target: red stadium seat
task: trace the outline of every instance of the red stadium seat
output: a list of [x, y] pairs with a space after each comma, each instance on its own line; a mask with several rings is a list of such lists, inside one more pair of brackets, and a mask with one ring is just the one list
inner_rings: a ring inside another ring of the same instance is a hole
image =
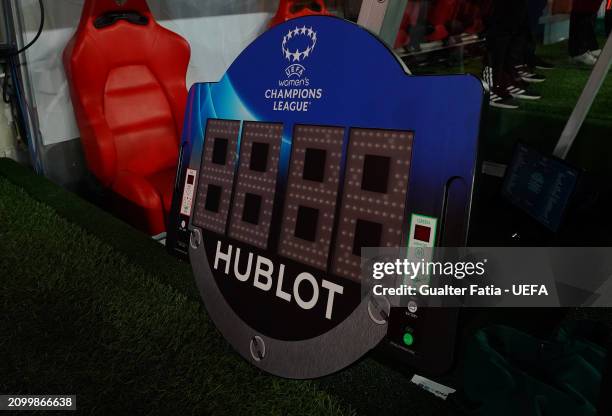
[[485, 28], [484, 23], [484, 18], [490, 7], [490, 0], [462, 0], [459, 9], [457, 20], [462, 23], [464, 32], [468, 34], [479, 34], [483, 32]]
[[269, 28], [291, 19], [309, 15], [328, 15], [330, 14], [327, 9], [324, 0], [281, 0], [279, 6], [275, 15], [269, 24]]
[[144, 0], [86, 0], [79, 26], [66, 48], [63, 57], [82, 144], [89, 169], [101, 184], [113, 192], [117, 214], [152, 236], [164, 232], [171, 201], [181, 132], [187, 96], [185, 79], [190, 56], [190, 47], [184, 39], [157, 24]]
[[449, 37], [449, 24], [454, 21], [457, 15], [458, 9], [460, 5], [460, 1], [456, 0], [436, 0], [429, 10], [428, 20], [434, 31], [426, 36], [427, 41], [431, 42], [444, 40]]
[[[437, 42], [446, 40], [450, 36], [464, 34], [479, 34], [484, 30], [483, 15], [488, 0], [409, 0], [406, 7], [394, 48], [411, 45], [416, 47], [421, 41], [430, 42]], [[411, 34], [419, 25], [426, 27], [427, 34], [424, 39], [411, 39]]]
[[416, 26], [418, 23], [420, 8], [423, 2], [428, 0], [419, 0], [415, 1], [408, 1], [403, 17], [402, 21], [400, 25], [400, 29], [393, 48], [397, 48], [408, 45], [410, 43], [411, 39], [410, 33], [412, 28]]

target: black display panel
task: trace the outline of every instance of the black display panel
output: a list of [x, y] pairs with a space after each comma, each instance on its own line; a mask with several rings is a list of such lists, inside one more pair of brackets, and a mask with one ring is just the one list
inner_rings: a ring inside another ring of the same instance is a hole
[[322, 270], [326, 270], [329, 257], [330, 245], [334, 223], [338, 191], [344, 134], [344, 129], [337, 127], [309, 126], [297, 125], [294, 132], [291, 161], [283, 219], [279, 254]]
[[230, 237], [263, 249], [267, 248], [275, 194], [283, 126], [280, 124], [256, 122], [244, 122], [240, 151], [240, 159], [234, 196], [229, 233]]
[[194, 207], [193, 222], [197, 226], [220, 233], [225, 233], [234, 180], [234, 171], [237, 152], [238, 138], [241, 121], [209, 119], [206, 127], [205, 140], [199, 179]]
[[558, 231], [578, 182], [580, 171], [570, 166], [561, 160], [553, 157], [546, 156], [523, 144], [517, 144], [511, 163], [507, 169], [501, 194], [512, 204], [528, 214], [545, 227], [552, 231]]
[[360, 280], [361, 262], [360, 252], [362, 247], [398, 247], [402, 240], [402, 226], [405, 222], [405, 211], [412, 154], [413, 133], [406, 131], [367, 129], [351, 129], [345, 175], [343, 198], [341, 203], [340, 218], [332, 269], [335, 274], [354, 280]]

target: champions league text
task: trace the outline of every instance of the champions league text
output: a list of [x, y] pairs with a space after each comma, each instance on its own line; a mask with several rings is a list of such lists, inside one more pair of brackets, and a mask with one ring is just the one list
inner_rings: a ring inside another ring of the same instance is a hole
[[[320, 88], [292, 88], [288, 89], [269, 89], [264, 92], [265, 98], [273, 100], [273, 111], [284, 111], [307, 112], [313, 100], [320, 100], [323, 96], [323, 90]], [[301, 80], [289, 80], [279, 81], [279, 84], [284, 86], [291, 85], [308, 85], [308, 79]]]

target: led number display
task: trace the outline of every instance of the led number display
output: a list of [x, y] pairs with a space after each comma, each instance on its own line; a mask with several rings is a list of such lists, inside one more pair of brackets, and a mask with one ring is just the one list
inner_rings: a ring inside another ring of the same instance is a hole
[[234, 180], [234, 174], [240, 126], [240, 121], [220, 120], [210, 119], [207, 124], [205, 136], [205, 143], [200, 172], [200, 178], [197, 191], [193, 222], [197, 226], [224, 234], [226, 229], [227, 221], [227, 214], [229, 210]]
[[354, 280], [359, 280], [361, 265], [361, 247], [394, 247], [400, 245], [402, 237], [402, 227], [405, 217], [405, 206], [412, 152], [413, 135], [411, 132], [367, 129], [351, 129], [339, 223], [333, 266], [333, 273]]
[[274, 198], [283, 126], [279, 124], [255, 122], [244, 122], [240, 153], [240, 163], [232, 210], [232, 217], [230, 227], [230, 237], [263, 249], [267, 248]]
[[307, 264], [322, 270], [326, 270], [328, 261], [336, 208], [344, 132], [344, 128], [297, 125], [294, 130], [289, 178], [283, 217], [279, 254], [302, 263]]
[[[293, 136], [288, 182], [283, 211], [278, 254], [282, 256], [327, 272], [330, 264], [332, 274], [358, 282], [360, 278], [361, 247], [393, 247], [401, 244], [413, 140], [412, 132], [375, 129], [351, 129], [344, 172], [342, 168], [342, 157], [345, 129], [340, 127], [296, 125]], [[240, 149], [236, 149], [236, 138], [239, 128], [238, 122], [210, 120], [207, 131], [212, 137], [206, 143], [196, 206], [195, 225], [225, 235], [228, 228], [228, 237], [262, 249], [267, 249], [278, 173], [278, 166], [283, 127], [280, 123], [244, 122]], [[344, 178], [343, 195], [338, 206], [341, 174]], [[237, 171], [233, 162], [238, 151], [240, 155]], [[226, 222], [231, 200], [231, 219], [227, 228]]]

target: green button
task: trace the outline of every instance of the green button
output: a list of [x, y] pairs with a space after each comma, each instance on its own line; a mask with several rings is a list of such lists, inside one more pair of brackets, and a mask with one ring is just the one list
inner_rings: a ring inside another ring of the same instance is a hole
[[403, 341], [406, 346], [411, 346], [414, 342], [414, 338], [412, 334], [408, 332], [406, 333], [405, 333], [403, 337]]

